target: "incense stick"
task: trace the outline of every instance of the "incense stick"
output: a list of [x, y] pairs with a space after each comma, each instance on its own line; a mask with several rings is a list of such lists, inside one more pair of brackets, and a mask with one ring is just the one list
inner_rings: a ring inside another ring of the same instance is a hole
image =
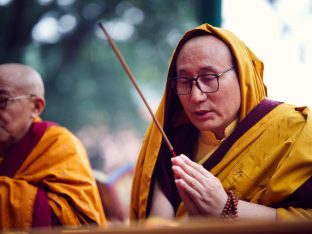
[[158, 121], [149, 105], [140, 89], [131, 71], [121, 53], [110, 36], [101, 22], [97, 23], [105, 35], [107, 39], [109, 44], [113, 50], [124, 69], [129, 78], [137, 91], [139, 94], [144, 103], [152, 117], [155, 123], [162, 135], [170, 151], [175, 158], [176, 156], [173, 147], [163, 129]]

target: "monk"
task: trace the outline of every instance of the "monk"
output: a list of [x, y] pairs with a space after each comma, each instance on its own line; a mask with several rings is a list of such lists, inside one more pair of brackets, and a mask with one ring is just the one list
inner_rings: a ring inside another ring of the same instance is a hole
[[41, 120], [40, 115], [45, 108], [44, 85], [41, 77], [33, 68], [20, 64], [1, 64], [0, 69], [0, 226], [0, 230], [21, 229], [29, 229], [33, 227], [46, 227], [60, 225], [78, 226], [83, 225], [105, 225], [106, 221], [96, 184], [85, 149], [79, 140], [67, 129], [55, 123]]
[[292, 105], [268, 99], [266, 88], [263, 82], [263, 64], [247, 46], [230, 31], [204, 24], [187, 32], [179, 42], [173, 54], [168, 73], [166, 89], [156, 114], [178, 156], [173, 158], [154, 122], [148, 128], [137, 164], [133, 183], [130, 214], [132, 221], [142, 221], [147, 218], [156, 216], [168, 219], [193, 217], [194, 216], [243, 220], [249, 219], [264, 220], [293, 220], [312, 219], [312, 114], [308, 107], [296, 107]]

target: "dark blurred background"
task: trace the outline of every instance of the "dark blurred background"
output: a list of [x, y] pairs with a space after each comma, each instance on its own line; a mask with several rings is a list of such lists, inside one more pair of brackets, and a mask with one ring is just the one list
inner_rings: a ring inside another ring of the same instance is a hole
[[101, 191], [106, 213], [109, 219], [126, 220], [133, 170], [145, 131], [151, 119], [149, 114], [96, 23], [102, 22], [116, 43], [128, 64], [148, 102], [155, 111], [163, 92], [167, 67], [175, 45], [185, 31], [203, 22], [207, 21], [216, 26], [221, 25], [221, 0], [116, 0], [0, 0], [0, 63], [21, 63], [31, 66], [41, 74], [45, 84], [47, 105], [42, 117], [47, 120], [52, 120], [70, 129], [80, 138], [87, 149], [91, 163]]
[[44, 78], [46, 89], [47, 108], [44, 113], [44, 117], [58, 122], [75, 131], [86, 125], [106, 125], [113, 129], [133, 127], [141, 132], [148, 126], [138, 110], [140, 105], [124, 72], [102, 35], [97, 25], [99, 21], [104, 23], [119, 47], [139, 83], [148, 90], [153, 90], [157, 94], [163, 87], [166, 68], [175, 43], [184, 31], [202, 22], [201, 16], [208, 1], [191, 0], [185, 1], [150, 0], [143, 1], [137, 0], [122, 1], [112, 0], [22, 0], [2, 1], [0, 8], [0, 59], [1, 63], [15, 62], [27, 64], [38, 70]]
[[207, 21], [218, 27], [221, 23], [221, 0], [186, 0], [182, 1], [176, 0], [29, 0], [0, 0], [0, 63], [22, 63], [30, 66], [39, 71], [45, 82], [47, 107], [43, 115], [44, 119], [55, 121], [71, 130], [79, 136], [87, 147], [93, 168], [108, 172], [114, 168], [118, 162], [109, 162], [115, 155], [128, 153], [128, 161], [135, 161], [144, 133], [151, 119], [146, 109], [97, 25], [98, 21], [104, 24], [124, 56], [136, 79], [151, 106], [155, 111], [163, 91], [168, 62], [179, 37], [187, 30], [203, 22]]

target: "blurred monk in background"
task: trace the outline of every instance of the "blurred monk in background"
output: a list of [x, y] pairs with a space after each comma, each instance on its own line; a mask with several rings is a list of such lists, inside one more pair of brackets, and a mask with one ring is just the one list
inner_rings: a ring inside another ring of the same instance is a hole
[[[132, 191], [131, 208], [131, 220], [140, 221], [154, 216], [170, 219], [178, 217], [206, 217], [242, 220], [312, 220], [312, 114], [308, 107], [297, 107], [289, 104], [267, 99], [266, 87], [263, 82], [263, 64], [247, 46], [232, 33], [224, 29], [213, 27], [207, 23], [189, 31], [182, 37], [173, 54], [168, 73], [165, 93], [156, 114], [175, 150], [177, 157], [173, 157], [155, 124], [151, 123], [145, 137], [136, 168]], [[295, 77], [290, 77], [295, 82]]]
[[83, 225], [105, 225], [106, 221], [100, 198], [85, 149], [79, 140], [71, 132], [55, 123], [40, 120], [40, 115], [45, 108], [44, 85], [41, 76], [33, 69], [27, 66], [19, 64], [2, 64], [0, 68], [0, 226], [0, 230], [19, 229], [28, 229], [34, 227], [42, 227], [60, 225], [78, 226]]

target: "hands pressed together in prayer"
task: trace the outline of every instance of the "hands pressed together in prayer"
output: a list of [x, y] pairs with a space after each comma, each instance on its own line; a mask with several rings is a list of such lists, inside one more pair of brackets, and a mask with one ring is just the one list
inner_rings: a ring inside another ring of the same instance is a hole
[[201, 215], [210, 216], [220, 216], [225, 205], [227, 201], [228, 196], [218, 178], [213, 175], [202, 166], [192, 161], [185, 155], [182, 154], [177, 157], [172, 158], [172, 168], [175, 178], [175, 182], [181, 198], [183, 200], [185, 207], [188, 212], [189, 216], [203, 216]]

